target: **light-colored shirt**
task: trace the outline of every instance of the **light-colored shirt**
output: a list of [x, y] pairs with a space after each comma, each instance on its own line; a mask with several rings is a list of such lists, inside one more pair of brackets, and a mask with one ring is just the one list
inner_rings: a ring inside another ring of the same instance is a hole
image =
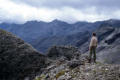
[[97, 41], [98, 43], [97, 37], [94, 36], [91, 38], [90, 47], [92, 46], [96, 46], [97, 48]]

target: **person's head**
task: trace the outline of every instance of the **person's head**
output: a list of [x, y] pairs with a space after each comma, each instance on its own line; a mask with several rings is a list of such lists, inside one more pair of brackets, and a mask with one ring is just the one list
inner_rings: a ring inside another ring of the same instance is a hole
[[94, 32], [93, 31], [92, 36], [96, 36], [96, 33]]

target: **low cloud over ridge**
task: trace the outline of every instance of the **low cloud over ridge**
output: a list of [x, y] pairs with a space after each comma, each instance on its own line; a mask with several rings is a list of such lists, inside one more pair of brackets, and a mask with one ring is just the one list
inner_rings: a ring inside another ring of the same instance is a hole
[[65, 0], [31, 0], [0, 0], [0, 22], [24, 23], [24, 22], [33, 20], [42, 21], [51, 21], [55, 19], [57, 19], [69, 22], [83, 21], [87, 21], [92, 22], [100, 20], [104, 20], [112, 18], [120, 19], [120, 4], [119, 6], [120, 1], [118, 0], [103, 0], [105, 1], [99, 0]]

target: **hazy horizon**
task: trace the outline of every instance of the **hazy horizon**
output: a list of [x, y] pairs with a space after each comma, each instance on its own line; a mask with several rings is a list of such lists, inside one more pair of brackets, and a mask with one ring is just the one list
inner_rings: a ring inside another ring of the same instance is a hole
[[0, 24], [4, 23], [11, 24], [24, 24], [28, 22], [33, 22], [31, 21], [35, 22], [33, 21], [38, 22], [43, 22], [48, 23], [52, 22], [56, 20], [68, 23], [69, 24], [74, 24], [78, 22], [87, 22], [85, 23], [89, 22], [87, 23], [93, 23], [97, 22], [102, 21], [115, 20], [120, 20], [120, 19], [112, 19], [100, 20], [92, 22], [86, 21], [80, 21], [70, 22], [64, 21], [57, 19], [53, 19], [55, 20], [48, 21], [44, 21], [40, 20], [42, 21], [35, 20], [27, 21], [22, 23], [12, 22], [1, 22]]

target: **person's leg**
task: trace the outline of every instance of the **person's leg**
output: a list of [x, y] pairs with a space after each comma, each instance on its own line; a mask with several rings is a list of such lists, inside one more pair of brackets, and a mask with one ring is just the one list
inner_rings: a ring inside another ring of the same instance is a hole
[[93, 48], [94, 57], [94, 61], [96, 64], [96, 47]]
[[92, 58], [92, 54], [93, 50], [91, 46], [89, 54], [89, 63], [91, 63]]

